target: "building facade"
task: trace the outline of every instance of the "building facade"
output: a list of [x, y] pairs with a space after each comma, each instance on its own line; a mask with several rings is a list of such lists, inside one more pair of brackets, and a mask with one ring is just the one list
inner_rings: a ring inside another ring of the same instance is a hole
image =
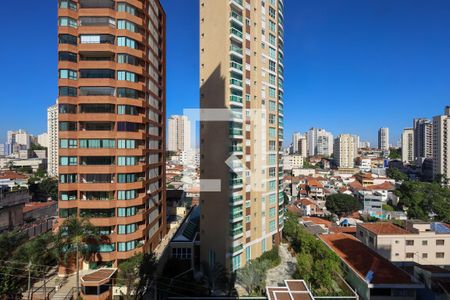
[[402, 133], [401, 140], [402, 155], [402, 159], [403, 163], [411, 164], [414, 160], [414, 129], [412, 128], [405, 128]]
[[168, 144], [167, 150], [175, 152], [190, 151], [191, 149], [191, 124], [187, 116], [181, 115], [171, 115], [168, 120]]
[[433, 117], [433, 178], [439, 175], [442, 175], [444, 179], [450, 179], [450, 149], [448, 148], [450, 145], [450, 106], [446, 106], [444, 115], [441, 115]]
[[87, 217], [94, 226], [101, 227], [101, 232], [109, 237], [109, 242], [99, 246], [99, 254], [95, 259], [95, 266], [117, 266], [120, 261], [131, 257], [135, 254], [154, 250], [166, 232], [165, 191], [165, 51], [165, 13], [158, 0], [135, 1], [129, 0], [118, 2], [111, 0], [60, 0], [58, 14], [58, 48], [59, 96], [58, 100], [59, 142], [59, 224], [69, 216]]
[[380, 128], [378, 132], [378, 148], [382, 150], [389, 150], [390, 143], [389, 142], [389, 128], [383, 127], [384, 128]]
[[421, 159], [432, 158], [433, 154], [433, 126], [431, 121], [427, 119], [423, 118], [418, 118], [413, 120], [414, 140], [414, 159]]
[[58, 146], [59, 142], [58, 137], [58, 105], [56, 104], [51, 106], [47, 110], [47, 119], [48, 141], [48, 147], [47, 151], [48, 161], [47, 170], [48, 176], [53, 177], [58, 176]]
[[[200, 231], [201, 244], [200, 253], [201, 260], [212, 265], [219, 263], [231, 271], [243, 266], [250, 259], [256, 258], [279, 242], [283, 223], [282, 165], [283, 118], [283, 1], [233, 0], [200, 0], [200, 106], [205, 117], [211, 110], [231, 112], [230, 117], [209, 121], [202, 119], [200, 128], [201, 178], [201, 189], [200, 204], [201, 208]], [[231, 157], [235, 157], [232, 164], [227, 160]], [[213, 182], [217, 185], [213, 187], [208, 184]]]
[[321, 155], [326, 156], [330, 156], [333, 152], [333, 135], [324, 129], [312, 128], [306, 133], [307, 139], [307, 150], [309, 156]]
[[340, 168], [354, 168], [355, 164], [355, 158], [357, 157], [359, 140], [355, 135], [347, 134], [340, 134], [334, 141], [334, 158], [336, 165]]

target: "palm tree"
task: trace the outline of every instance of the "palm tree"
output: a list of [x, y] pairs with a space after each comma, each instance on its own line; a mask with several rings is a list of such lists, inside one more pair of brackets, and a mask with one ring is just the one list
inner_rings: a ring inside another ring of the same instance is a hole
[[94, 253], [98, 251], [98, 246], [101, 242], [105, 242], [109, 239], [105, 236], [100, 234], [98, 228], [92, 225], [87, 218], [77, 218], [75, 215], [64, 220], [60, 227], [56, 237], [56, 247], [61, 264], [67, 264], [68, 259], [73, 257], [75, 254], [76, 274], [76, 296], [79, 297], [80, 282], [79, 273], [79, 262], [80, 258], [89, 261]]

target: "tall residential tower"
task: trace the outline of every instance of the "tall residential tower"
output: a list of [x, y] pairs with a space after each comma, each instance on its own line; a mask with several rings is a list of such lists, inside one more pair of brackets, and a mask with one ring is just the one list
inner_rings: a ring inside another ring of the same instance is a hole
[[389, 128], [385, 127], [381, 128], [380, 128], [378, 132], [378, 148], [382, 150], [389, 150], [390, 145], [389, 140], [390, 142], [389, 133]]
[[[201, 217], [200, 222], [201, 260], [212, 265], [219, 263], [231, 271], [243, 266], [248, 260], [256, 258], [279, 242], [283, 225], [282, 164], [283, 120], [283, 0], [200, 0], [200, 103], [202, 119], [200, 131], [201, 171]], [[219, 112], [233, 110], [229, 120]], [[207, 184], [214, 180], [218, 181], [218, 187]]]
[[433, 117], [433, 177], [440, 175], [444, 177], [442, 178], [448, 181], [450, 178], [450, 136], [450, 106], [446, 106], [444, 115], [441, 115]]
[[181, 115], [171, 115], [168, 120], [168, 137], [167, 146], [168, 144], [167, 150], [169, 151], [178, 152], [187, 151], [191, 150], [191, 125], [190, 121], [187, 116]]
[[59, 213], [60, 221], [70, 216], [86, 217], [111, 240], [107, 243], [100, 245], [99, 254], [91, 263], [95, 266], [116, 266], [120, 261], [131, 257], [136, 253], [153, 250], [166, 232], [165, 191], [165, 47], [165, 14], [158, 0], [59, 0], [58, 21], [59, 121]]
[[58, 146], [59, 142], [58, 137], [58, 105], [54, 104], [47, 109], [47, 119], [48, 141], [48, 147], [47, 151], [48, 159], [47, 172], [49, 177], [54, 177], [58, 176]]

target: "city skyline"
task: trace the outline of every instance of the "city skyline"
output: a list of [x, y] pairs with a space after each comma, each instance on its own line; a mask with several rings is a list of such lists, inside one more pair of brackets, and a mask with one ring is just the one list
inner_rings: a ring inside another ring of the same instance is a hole
[[[412, 127], [411, 119], [421, 117], [429, 118], [440, 113], [441, 108], [447, 104], [449, 91], [446, 78], [450, 78], [450, 61], [444, 51], [450, 43], [444, 31], [450, 24], [450, 3], [442, 1], [431, 1], [426, 3], [405, 1], [368, 3], [345, 1], [338, 6], [330, 2], [286, 2], [286, 88], [285, 143], [297, 131], [303, 132], [312, 127], [326, 128], [335, 135], [351, 131], [376, 145], [377, 129], [385, 126], [391, 129], [391, 143], [396, 144], [404, 127]], [[46, 131], [45, 110], [56, 100], [56, 38], [56, 6], [49, 2], [31, 3], [24, 13], [31, 20], [40, 16], [41, 28], [46, 28], [37, 35], [37, 28], [27, 29], [34, 47], [30, 60], [13, 60], [6, 59], [14, 54], [20, 55], [27, 47], [2, 48], [0, 62], [11, 71], [0, 75], [3, 82], [8, 82], [3, 99], [8, 99], [3, 104], [4, 110], [13, 112], [4, 116], [0, 122], [0, 142], [5, 142], [6, 130], [23, 128], [35, 135]], [[184, 108], [195, 108], [199, 106], [198, 93], [198, 21], [198, 0], [176, 2], [166, 0], [161, 2], [172, 19], [168, 26], [168, 115], [182, 114]], [[378, 106], [389, 105], [389, 110], [379, 110], [385, 113], [369, 119], [365, 113], [368, 105]], [[25, 43], [13, 28], [3, 28], [5, 38], [18, 44]], [[26, 77], [23, 81], [11, 81], [25, 66], [39, 76]], [[330, 109], [303, 109], [307, 103], [322, 103]], [[14, 10], [18, 8], [7, 2], [7, 8]], [[29, 87], [25, 89], [18, 87], [19, 82]], [[9, 14], [5, 17], [7, 22], [15, 14]], [[24, 118], [16, 118], [19, 110]], [[431, 103], [425, 107], [419, 103]], [[430, 59], [421, 60], [424, 56]], [[14, 68], [8, 68], [12, 63]]]

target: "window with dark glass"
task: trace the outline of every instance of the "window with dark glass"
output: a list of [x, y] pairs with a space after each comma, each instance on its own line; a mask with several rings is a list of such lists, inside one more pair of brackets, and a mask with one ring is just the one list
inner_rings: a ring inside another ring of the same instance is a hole
[[61, 53], [60, 51], [58, 55], [59, 61], [64, 61], [75, 62], [76, 64], [77, 60], [77, 54], [71, 52], [67, 52], [63, 51]]
[[116, 159], [112, 156], [87, 156], [85, 157], [80, 157], [80, 165], [113, 165], [115, 160]]
[[124, 122], [118, 122], [117, 125], [117, 130], [119, 131], [136, 132], [139, 130], [139, 125], [138, 123]]
[[64, 44], [77, 45], [77, 37], [72, 35], [66, 34], [60, 34], [59, 37], [59, 44]]
[[76, 105], [72, 104], [59, 104], [59, 113], [62, 114], [72, 114], [76, 113]]
[[79, 0], [80, 7], [83, 8], [106, 8], [113, 9], [114, 7], [114, 1], [112, 0]]
[[126, 114], [127, 115], [137, 115], [139, 114], [138, 107], [127, 105], [118, 105], [117, 109], [117, 113], [122, 115]]
[[138, 58], [134, 56], [127, 54], [117, 54], [117, 62], [120, 63], [134, 65], [136, 66], [141, 65], [142, 61]]
[[59, 130], [62, 131], [76, 131], [77, 129], [77, 123], [75, 122], [70, 122], [62, 121], [60, 122], [59, 123]]
[[77, 9], [77, 5], [74, 1], [70, 0], [60, 0], [59, 3], [59, 8], [64, 9], [70, 9], [76, 11]]
[[114, 128], [114, 123], [112, 122], [83, 122], [81, 125], [83, 130], [92, 131], [112, 131]]
[[115, 92], [115, 88], [111, 87], [80, 87], [79, 90], [80, 96], [114, 96]]
[[115, 72], [114, 70], [106, 69], [83, 69], [79, 71], [80, 73], [80, 78], [101, 78], [114, 79], [115, 77]]
[[144, 93], [141, 91], [136, 90], [127, 88], [117, 88], [117, 97], [122, 98], [134, 98], [132, 99], [144, 98]]
[[114, 113], [115, 111], [115, 106], [112, 104], [81, 104], [80, 107], [80, 113]]
[[77, 95], [77, 89], [74, 87], [61, 86], [60, 88], [59, 86], [59, 96], [63, 96], [76, 97]]

